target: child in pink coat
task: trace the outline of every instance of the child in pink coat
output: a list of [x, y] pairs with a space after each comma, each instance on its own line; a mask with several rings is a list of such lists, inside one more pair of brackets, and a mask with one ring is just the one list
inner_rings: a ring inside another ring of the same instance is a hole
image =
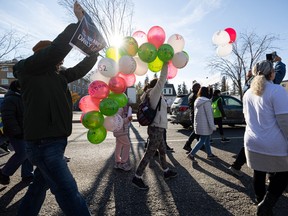
[[115, 163], [114, 168], [117, 169], [121, 169], [125, 171], [127, 171], [131, 170], [130, 159], [129, 161], [130, 145], [131, 145], [129, 137], [129, 129], [130, 121], [132, 120], [132, 116], [131, 107], [127, 105], [124, 107], [119, 109], [117, 114], [119, 114], [123, 119], [123, 124], [122, 128], [118, 131], [114, 131], [113, 134], [116, 138], [115, 159]]

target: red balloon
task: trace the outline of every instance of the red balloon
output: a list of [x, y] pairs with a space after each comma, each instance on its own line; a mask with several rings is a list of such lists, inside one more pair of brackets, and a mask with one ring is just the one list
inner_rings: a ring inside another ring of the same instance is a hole
[[132, 86], [134, 85], [136, 81], [136, 77], [134, 73], [130, 74], [125, 74], [120, 72], [116, 75], [119, 77], [123, 78], [125, 80], [127, 88], [128, 87]]
[[104, 82], [99, 80], [94, 80], [96, 81], [91, 82], [88, 87], [88, 91], [89, 95], [90, 95], [95, 98], [101, 99], [106, 98], [109, 94], [109, 89], [108, 85]]
[[120, 94], [125, 92], [127, 87], [126, 84], [125, 80], [122, 78], [117, 76], [113, 76], [115, 77], [110, 78], [109, 83], [110, 84], [108, 84], [111, 91], [117, 94]]
[[225, 31], [229, 34], [230, 38], [230, 39], [229, 43], [231, 43], [235, 42], [236, 38], [236, 31], [232, 28], [226, 28]]
[[99, 111], [99, 109], [100, 99], [95, 98], [89, 95], [85, 95], [87, 96], [82, 97], [79, 102], [79, 108], [85, 113], [91, 111]]
[[164, 43], [166, 36], [165, 31], [159, 26], [154, 26], [150, 28], [147, 35], [148, 42], [154, 45], [157, 49]]
[[168, 64], [168, 70], [167, 79], [172, 79], [177, 75], [178, 69], [173, 65], [172, 61], [169, 61]]

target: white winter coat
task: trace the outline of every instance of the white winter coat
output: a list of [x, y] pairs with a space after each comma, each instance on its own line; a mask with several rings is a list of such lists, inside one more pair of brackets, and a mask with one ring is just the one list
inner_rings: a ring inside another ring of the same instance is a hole
[[211, 103], [211, 100], [205, 97], [199, 97], [195, 100], [194, 107], [194, 129], [196, 134], [201, 135], [211, 135], [216, 128], [214, 121]]

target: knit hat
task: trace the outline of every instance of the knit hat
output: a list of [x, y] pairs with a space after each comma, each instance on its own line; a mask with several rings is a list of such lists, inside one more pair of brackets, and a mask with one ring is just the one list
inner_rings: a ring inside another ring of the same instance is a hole
[[34, 52], [35, 53], [39, 51], [44, 48], [45, 48], [51, 45], [51, 41], [47, 40], [42, 40], [38, 42], [32, 49]]

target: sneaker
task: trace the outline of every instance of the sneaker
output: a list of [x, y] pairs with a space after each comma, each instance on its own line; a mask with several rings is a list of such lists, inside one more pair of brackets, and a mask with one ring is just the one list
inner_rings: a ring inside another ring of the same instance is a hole
[[0, 184], [4, 185], [8, 185], [10, 182], [10, 177], [6, 175], [3, 174], [1, 168], [0, 171]]
[[190, 154], [188, 154], [187, 157], [189, 159], [194, 163], [198, 163], [196, 159], [195, 160], [195, 156], [193, 156]]
[[222, 143], [230, 142], [230, 139], [224, 138], [222, 138], [221, 140], [221, 144]]
[[178, 174], [178, 173], [169, 169], [167, 170], [169, 171], [164, 172], [164, 179], [167, 180], [171, 178], [173, 178], [177, 176]]
[[185, 150], [189, 152], [193, 151], [191, 150], [193, 149], [189, 146], [185, 144], [183, 148]]
[[120, 163], [118, 166], [119, 169], [126, 171], [130, 171], [132, 167], [131, 166], [128, 162], [124, 163]]
[[150, 188], [146, 185], [145, 185], [142, 179], [135, 176], [134, 176], [132, 180], [132, 185], [138, 188], [139, 189], [143, 190], [147, 190]]
[[114, 167], [115, 169], [119, 169], [121, 164], [120, 162], [115, 162]]
[[209, 156], [208, 154], [207, 159], [216, 159], [218, 157], [213, 154], [210, 155]]
[[0, 146], [0, 148], [4, 150], [6, 153], [10, 153], [10, 151], [7, 144], [4, 144]]
[[235, 169], [234, 167], [230, 166], [228, 169], [234, 174], [240, 177], [244, 174], [239, 170]]
[[64, 156], [64, 160], [67, 162], [70, 162], [71, 158], [66, 156]]

